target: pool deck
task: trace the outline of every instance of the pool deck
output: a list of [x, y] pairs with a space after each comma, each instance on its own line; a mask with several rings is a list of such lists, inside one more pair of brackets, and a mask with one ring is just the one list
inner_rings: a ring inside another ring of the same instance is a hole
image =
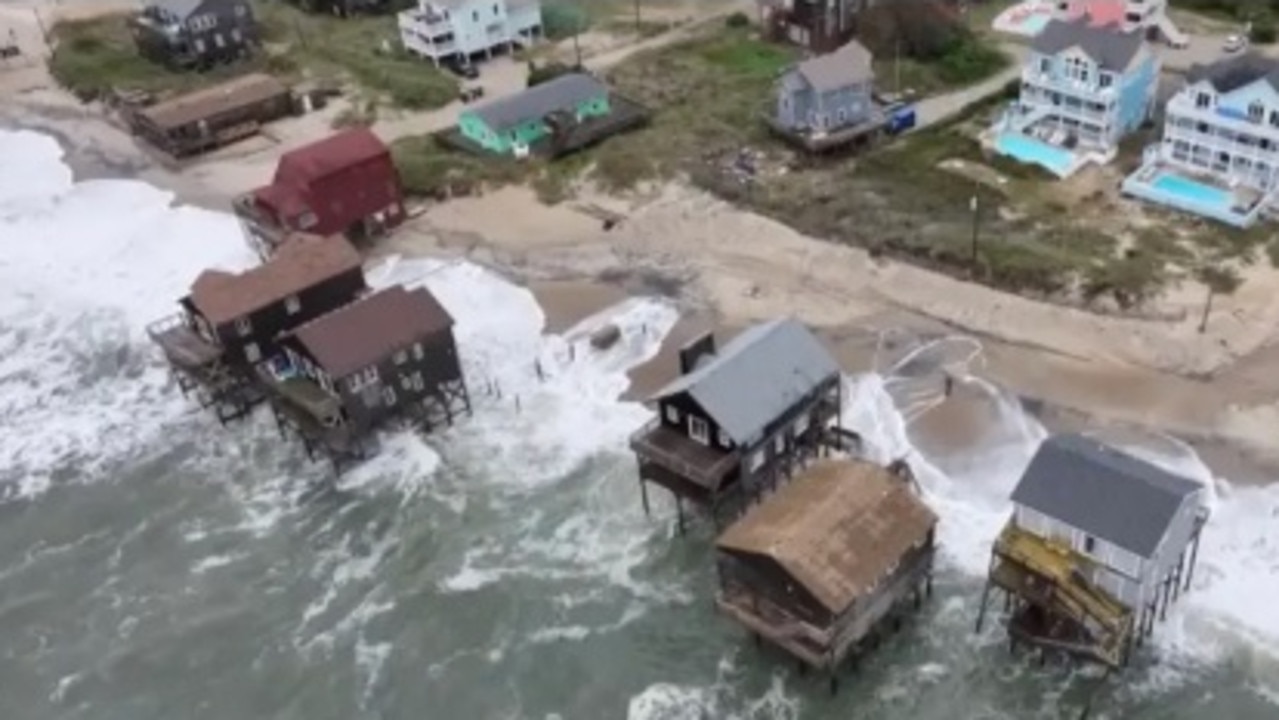
[[1246, 207], [1235, 205], [1228, 207], [1218, 203], [1207, 202], [1166, 190], [1157, 186], [1158, 180], [1165, 177], [1178, 178], [1187, 182], [1199, 184], [1227, 193], [1238, 202], [1239, 194], [1231, 189], [1220, 187], [1219, 183], [1192, 176], [1171, 166], [1156, 161], [1146, 163], [1122, 182], [1121, 189], [1124, 194], [1170, 208], [1214, 220], [1233, 227], [1244, 229], [1254, 226], [1269, 205], [1267, 198], [1256, 193], [1256, 198], [1249, 198], [1251, 204]]

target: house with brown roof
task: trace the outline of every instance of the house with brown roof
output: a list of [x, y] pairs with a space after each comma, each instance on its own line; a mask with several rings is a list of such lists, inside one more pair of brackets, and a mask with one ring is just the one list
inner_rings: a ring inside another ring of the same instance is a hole
[[288, 232], [301, 231], [323, 235], [342, 234], [353, 240], [379, 235], [405, 220], [402, 184], [388, 147], [368, 128], [351, 128], [290, 151], [281, 156], [271, 183], [236, 199], [234, 208], [245, 227], [251, 243], [262, 256], [269, 255]]
[[390, 418], [405, 417], [429, 426], [451, 421], [459, 413], [471, 409], [452, 328], [455, 321], [428, 289], [395, 286], [379, 291], [297, 327], [280, 339], [285, 361], [274, 367], [277, 418], [292, 425], [309, 445], [318, 444], [341, 452]]
[[720, 588], [715, 601], [719, 610], [758, 636], [787, 651], [809, 667], [830, 672], [834, 691], [834, 670], [846, 656], [860, 646], [873, 643], [885, 625], [896, 628], [909, 604], [917, 608], [930, 589], [937, 517], [913, 492], [908, 468], [899, 464], [896, 471], [858, 460], [828, 459], [817, 461], [727, 529], [715, 543]]
[[289, 114], [294, 109], [291, 89], [275, 78], [261, 73], [252, 73], [163, 101], [128, 113], [128, 121], [132, 131], [160, 150], [174, 157], [181, 157], [209, 150], [256, 134], [264, 124]]

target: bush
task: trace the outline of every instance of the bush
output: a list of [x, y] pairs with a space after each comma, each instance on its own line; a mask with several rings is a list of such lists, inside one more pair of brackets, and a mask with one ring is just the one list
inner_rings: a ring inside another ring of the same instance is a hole
[[737, 11], [728, 16], [726, 20], [726, 26], [730, 28], [743, 28], [749, 26], [750, 22], [750, 17], [741, 11]]
[[538, 65], [530, 61], [527, 82], [527, 87], [532, 87], [549, 81], [559, 76], [579, 70], [580, 68], [557, 62], [550, 62], [540, 65]]
[[1279, 33], [1273, 20], [1265, 23], [1254, 23], [1249, 36], [1250, 42], [1257, 44], [1273, 44], [1279, 37]]
[[584, 31], [590, 26], [590, 20], [586, 13], [581, 8], [574, 5], [561, 2], [543, 4], [542, 11], [543, 31], [548, 39], [557, 40], [565, 38]]

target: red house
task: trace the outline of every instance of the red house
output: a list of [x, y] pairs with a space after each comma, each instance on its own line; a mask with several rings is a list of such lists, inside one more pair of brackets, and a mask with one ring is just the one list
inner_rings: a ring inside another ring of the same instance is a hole
[[235, 200], [235, 210], [245, 223], [251, 244], [264, 256], [270, 254], [289, 231], [302, 231], [319, 235], [343, 234], [353, 240], [377, 236], [402, 222], [405, 217], [401, 182], [388, 148], [367, 128], [354, 128], [339, 132], [324, 139], [286, 153], [280, 158], [272, 183]]

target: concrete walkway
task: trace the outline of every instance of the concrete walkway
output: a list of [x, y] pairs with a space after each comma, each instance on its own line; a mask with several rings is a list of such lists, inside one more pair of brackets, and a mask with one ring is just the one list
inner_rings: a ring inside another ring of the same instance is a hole
[[916, 104], [917, 122], [916, 129], [922, 129], [950, 119], [961, 112], [972, 103], [997, 95], [1011, 81], [1019, 77], [1028, 52], [1025, 46], [1011, 43], [1003, 43], [1000, 48], [1010, 57], [1010, 65], [996, 75], [980, 83], [943, 94], [925, 98]]

